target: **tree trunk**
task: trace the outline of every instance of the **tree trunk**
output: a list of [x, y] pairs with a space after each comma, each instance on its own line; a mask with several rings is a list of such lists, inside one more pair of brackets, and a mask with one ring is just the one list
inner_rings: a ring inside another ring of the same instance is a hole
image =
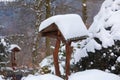
[[[50, 17], [51, 15], [51, 11], [50, 0], [46, 0], [46, 5], [45, 3], [46, 9], [46, 19]], [[50, 54], [50, 38], [46, 37], [46, 56], [49, 56]]]
[[82, 18], [84, 23], [86, 24], [87, 18], [87, 9], [86, 0], [82, 0]]
[[38, 66], [37, 56], [38, 56], [39, 43], [40, 37], [39, 31], [39, 27], [41, 20], [41, 13], [42, 11], [41, 10], [44, 2], [39, 0], [36, 0], [36, 4], [34, 5], [34, 9], [36, 13], [36, 21], [35, 28], [35, 32], [34, 36], [35, 34], [34, 38], [33, 49], [32, 54], [32, 58], [33, 68], [36, 68], [36, 64]]

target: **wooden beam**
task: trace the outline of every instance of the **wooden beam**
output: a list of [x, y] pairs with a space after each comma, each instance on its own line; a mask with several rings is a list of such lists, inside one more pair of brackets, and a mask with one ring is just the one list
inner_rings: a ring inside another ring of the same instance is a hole
[[55, 49], [53, 55], [54, 60], [55, 72], [57, 76], [60, 76], [61, 75], [60, 72], [59, 68], [58, 55], [59, 50], [60, 46], [60, 41], [61, 40], [57, 39]]
[[44, 37], [48, 37], [58, 39], [59, 37], [60, 40], [65, 42], [65, 40], [63, 36], [61, 35], [60, 31], [50, 31], [48, 32], [41, 32], [41, 36]]
[[66, 42], [66, 80], [68, 80], [68, 75], [70, 75], [70, 61], [72, 49], [71, 46], [71, 42]]
[[41, 32], [42, 36], [53, 36], [57, 37], [57, 31], [51, 31], [47, 32]]

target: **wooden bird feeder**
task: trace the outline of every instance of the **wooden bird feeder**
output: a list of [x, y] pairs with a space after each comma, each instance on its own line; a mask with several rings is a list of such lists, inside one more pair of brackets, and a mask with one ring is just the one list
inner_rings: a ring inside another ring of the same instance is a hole
[[9, 49], [11, 52], [11, 64], [14, 71], [16, 66], [17, 66], [16, 61], [15, 54], [21, 50], [21, 49], [18, 45], [14, 44], [12, 44], [11, 46], [10, 44], [10, 49]]
[[56, 43], [55, 48], [53, 55], [54, 60], [55, 72], [57, 76], [58, 76], [62, 75], [60, 73], [59, 67], [58, 56], [59, 49], [60, 47], [60, 43], [61, 41], [65, 44], [66, 48], [66, 65], [65, 63], [66, 71], [66, 80], [68, 80], [68, 75], [70, 75], [70, 61], [72, 50], [71, 46], [71, 42], [72, 42], [76, 41], [81, 40], [87, 37], [88, 33], [87, 34], [87, 29], [82, 21], [80, 16], [76, 14], [68, 14], [64, 15], [57, 15], [49, 18], [42, 22], [39, 29], [40, 33], [42, 37], [47, 37], [54, 38], [56, 39]]

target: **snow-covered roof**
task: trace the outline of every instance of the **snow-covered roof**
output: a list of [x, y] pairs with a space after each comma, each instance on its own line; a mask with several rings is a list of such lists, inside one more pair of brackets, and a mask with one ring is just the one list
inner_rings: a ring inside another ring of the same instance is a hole
[[76, 14], [66, 14], [62, 15], [59, 15], [53, 16], [47, 19], [42, 22], [39, 28], [39, 31], [41, 31], [47, 28], [52, 24], [54, 23], [58, 26], [57, 27], [62, 34], [65, 39], [66, 40], [67, 40], [80, 37], [85, 36], [89, 35], [88, 34], [88, 33], [87, 29], [82, 20], [80, 16]]
[[9, 50], [9, 52], [13, 51], [15, 48], [16, 51], [20, 51], [21, 49], [18, 45], [14, 44], [11, 44]]

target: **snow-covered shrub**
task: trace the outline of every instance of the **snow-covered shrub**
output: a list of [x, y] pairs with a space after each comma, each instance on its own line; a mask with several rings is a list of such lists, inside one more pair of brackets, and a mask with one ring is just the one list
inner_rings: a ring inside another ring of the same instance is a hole
[[10, 45], [7, 39], [1, 38], [0, 39], [0, 68], [3, 67], [7, 66], [8, 62], [9, 64], [9, 59], [8, 55], [9, 51], [8, 52], [9, 46]]
[[120, 57], [120, 41], [116, 41], [114, 46], [106, 48], [102, 48], [101, 50], [95, 50], [95, 53], [91, 52], [88, 52], [88, 56], [86, 57], [81, 58], [79, 62], [76, 64], [78, 65], [76, 65], [79, 71], [89, 69], [98, 69], [111, 72], [116, 74], [120, 74], [120, 63], [118, 58]]
[[79, 60], [76, 65], [77, 65], [76, 69], [80, 70], [93, 69], [91, 68], [98, 69], [99, 69], [111, 72], [118, 74], [120, 74], [120, 42], [120, 10], [120, 0], [105, 0], [101, 7], [101, 9], [97, 15], [95, 16], [93, 24], [91, 25], [89, 29], [90, 35], [89, 39], [85, 39], [87, 40], [81, 42], [81, 50], [85, 49], [84, 50], [84, 52], [80, 54], [83, 54], [85, 52], [89, 55], [85, 57], [84, 57]]

